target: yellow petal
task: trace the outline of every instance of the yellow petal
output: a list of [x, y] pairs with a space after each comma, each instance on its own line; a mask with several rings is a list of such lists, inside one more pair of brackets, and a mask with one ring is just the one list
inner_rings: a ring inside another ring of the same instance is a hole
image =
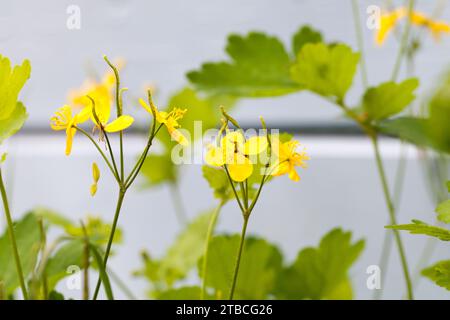
[[239, 182], [243, 182], [244, 181], [252, 175], [253, 171], [253, 165], [250, 163], [247, 163], [243, 164], [231, 164], [227, 166], [228, 170], [233, 181]]
[[[92, 97], [95, 102], [95, 111], [98, 118], [102, 124], [108, 123], [110, 117], [111, 111], [111, 95], [108, 89], [102, 86], [97, 86], [94, 91], [87, 93]], [[93, 120], [95, 123], [95, 119], [93, 116]], [[91, 109], [92, 107], [91, 103], [90, 105]]]
[[168, 131], [172, 139], [183, 146], [188, 146], [189, 144], [187, 138], [178, 130], [172, 127], [167, 127], [168, 129]]
[[152, 114], [152, 111], [150, 107], [144, 100], [140, 98], [139, 101], [139, 102], [144, 109], [149, 113]]
[[129, 127], [134, 121], [133, 117], [127, 115], [123, 115], [118, 118], [107, 125], [104, 128], [106, 132], [116, 132], [121, 131]]
[[91, 196], [95, 196], [95, 195], [97, 191], [97, 183], [93, 183], [90, 188], [90, 192]]
[[285, 161], [286, 162], [280, 162], [272, 167], [269, 172], [270, 172], [272, 176], [280, 176], [288, 173], [290, 169], [290, 167], [289, 163]]
[[406, 15], [406, 11], [403, 7], [393, 11], [382, 15], [380, 19], [380, 28], [376, 34], [376, 44], [381, 46], [384, 42], [387, 36], [396, 25], [400, 19], [401, 19]]
[[245, 142], [244, 149], [244, 153], [247, 155], [256, 155], [266, 150], [268, 146], [267, 136], [255, 136], [250, 138]]
[[68, 127], [66, 130], [66, 148], [65, 153], [68, 157], [70, 154], [72, 149], [73, 139], [76, 133], [76, 129], [72, 127]]
[[99, 181], [100, 177], [100, 171], [97, 164], [94, 162], [92, 165], [92, 173], [94, 182], [97, 183]]
[[215, 166], [220, 167], [224, 165], [225, 161], [224, 156], [222, 152], [222, 149], [217, 147], [210, 147], [207, 151], [205, 159], [206, 163], [212, 166]]
[[293, 181], [298, 182], [300, 179], [300, 177], [293, 166], [292, 166], [289, 172], [289, 178]]
[[91, 116], [92, 115], [92, 111], [91, 107], [84, 107], [76, 116], [76, 121], [74, 121], [78, 124], [79, 123], [83, 123], [88, 120]]
[[239, 182], [245, 181], [248, 177], [250, 177], [253, 172], [253, 165], [248, 158], [240, 154], [235, 154], [233, 162], [228, 164], [227, 165], [228, 170], [232, 179], [233, 180]]

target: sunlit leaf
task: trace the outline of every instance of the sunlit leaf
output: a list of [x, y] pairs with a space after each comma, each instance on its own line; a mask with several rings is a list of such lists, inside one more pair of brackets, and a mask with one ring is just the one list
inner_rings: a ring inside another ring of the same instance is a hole
[[386, 82], [374, 87], [368, 88], [363, 97], [362, 105], [365, 112], [370, 120], [376, 120], [376, 121], [388, 118], [401, 112], [415, 99], [415, 91], [419, 85], [419, 81], [416, 79], [409, 79], [400, 83], [390, 82]]
[[9, 59], [0, 55], [0, 122], [11, 118], [12, 114], [17, 109], [18, 97], [23, 86], [30, 76], [31, 68], [30, 62], [28, 60], [24, 60], [22, 64], [12, 67]]
[[299, 90], [299, 86], [291, 80], [289, 73], [289, 67], [291, 63], [289, 56], [280, 40], [274, 37], [269, 36], [263, 33], [253, 32], [246, 36], [232, 35], [228, 38], [228, 42], [226, 50], [231, 59], [231, 62], [208, 63], [204, 64], [200, 70], [192, 71], [187, 74], [188, 78], [197, 88], [211, 93], [245, 97], [277, 96], [293, 92]]
[[363, 240], [352, 242], [352, 234], [349, 232], [345, 232], [340, 229], [334, 229], [323, 237], [318, 247], [314, 247], [306, 248], [300, 251], [296, 260], [291, 266], [284, 269], [280, 275], [275, 292], [276, 297], [280, 299], [348, 299], [352, 296], [350, 283], [348, 281], [348, 273], [350, 268], [360, 255], [363, 249], [365, 244]]
[[439, 204], [437, 208], [436, 209], [436, 213], [438, 214], [437, 219], [444, 223], [450, 223], [450, 199]]
[[0, 144], [5, 140], [19, 131], [22, 127], [28, 117], [28, 115], [24, 106], [21, 102], [17, 102], [16, 106], [13, 110], [9, 115], [9, 117], [2, 120], [0, 120]]
[[428, 278], [439, 286], [440, 286], [450, 291], [450, 260], [445, 260], [447, 261], [441, 261], [432, 266], [429, 267], [423, 270], [422, 271], [422, 275]]
[[352, 51], [351, 48], [343, 44], [338, 44], [333, 46], [322, 43], [306, 43], [298, 54], [296, 63], [291, 67], [291, 76], [299, 85], [322, 96], [343, 100], [347, 92], [352, 84], [359, 60], [359, 54]]

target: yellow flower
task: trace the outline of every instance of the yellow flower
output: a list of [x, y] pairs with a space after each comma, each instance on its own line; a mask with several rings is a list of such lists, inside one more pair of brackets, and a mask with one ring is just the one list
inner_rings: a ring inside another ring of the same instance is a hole
[[[382, 14], [380, 21], [380, 28], [376, 34], [376, 38], [375, 40], [378, 45], [382, 45], [384, 42], [387, 36], [400, 20], [408, 16], [408, 10], [404, 8], [398, 8], [398, 9]], [[450, 33], [450, 25], [442, 21], [436, 21], [422, 13], [417, 11], [413, 11], [409, 16], [409, 19], [412, 24], [429, 29], [435, 39], [438, 40], [440, 39], [442, 33]]]
[[288, 174], [289, 178], [294, 181], [299, 181], [300, 178], [294, 167], [298, 166], [306, 169], [306, 165], [305, 161], [310, 159], [305, 152], [297, 152], [296, 150], [299, 145], [299, 142], [295, 140], [292, 140], [281, 144], [278, 148], [274, 148], [273, 150], [277, 159], [276, 165], [272, 166], [271, 175], [275, 176], [279, 176], [283, 175]]
[[404, 8], [400, 8], [393, 11], [382, 14], [380, 18], [380, 27], [377, 33], [376, 32], [376, 37], [375, 42], [376, 40], [377, 45], [382, 45], [387, 37], [387, 36], [396, 25], [400, 19], [401, 19], [406, 16], [406, 11]]
[[440, 40], [441, 34], [442, 33], [450, 33], [450, 25], [444, 22], [440, 21], [435, 21], [430, 18], [419, 12], [413, 12], [411, 15], [411, 22], [416, 25], [427, 28], [432, 34], [435, 39], [436, 40]]
[[57, 110], [55, 114], [51, 119], [51, 128], [56, 131], [66, 130], [66, 155], [70, 155], [72, 147], [73, 139], [76, 133], [76, 129], [73, 127], [88, 120], [90, 114], [88, 109], [86, 108], [81, 111], [76, 115], [72, 117], [72, 109], [69, 105], [65, 105]]
[[95, 196], [95, 195], [97, 191], [97, 185], [100, 178], [100, 171], [97, 164], [94, 162], [92, 166], [92, 174], [94, 182], [93, 183], [91, 186], [90, 190], [91, 196]]
[[156, 106], [152, 102], [149, 106], [143, 99], [139, 99], [139, 101], [142, 106], [148, 113], [156, 115], [156, 121], [160, 123], [165, 125], [169, 133], [173, 140], [184, 146], [188, 146], [188, 141], [186, 137], [177, 129], [181, 125], [177, 122], [182, 119], [187, 110], [187, 109], [174, 108], [169, 112], [163, 111], [159, 111]]
[[251, 176], [253, 172], [253, 164], [249, 156], [256, 155], [266, 150], [268, 145], [266, 136], [256, 136], [249, 138], [246, 142], [243, 134], [239, 131], [232, 131], [234, 132], [229, 132], [222, 138], [218, 147], [210, 146], [205, 157], [206, 162], [210, 165], [220, 167], [226, 166], [232, 180], [239, 182], [243, 182]]
[[92, 113], [91, 109], [91, 118], [97, 128], [103, 128], [104, 131], [111, 133], [125, 130], [134, 122], [134, 118], [128, 115], [121, 115], [116, 119], [109, 123], [108, 122], [110, 118], [111, 113], [110, 106], [104, 108], [101, 103], [99, 108], [97, 105], [97, 101], [93, 98], [95, 102], [95, 114], [97, 118]]

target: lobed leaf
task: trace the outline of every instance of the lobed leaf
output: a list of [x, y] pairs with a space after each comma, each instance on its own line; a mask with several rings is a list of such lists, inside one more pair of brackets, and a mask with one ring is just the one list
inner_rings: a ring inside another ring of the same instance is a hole
[[351, 232], [345, 232], [338, 228], [332, 230], [323, 237], [318, 247], [314, 247], [306, 248], [300, 251], [296, 260], [291, 266], [284, 268], [279, 277], [275, 292], [275, 296], [280, 299], [351, 299], [352, 295], [351, 285], [348, 278], [348, 272], [350, 268], [360, 255], [365, 245], [364, 239], [353, 243], [351, 239], [352, 235]]
[[386, 82], [374, 87], [368, 88], [364, 95], [362, 103], [364, 111], [366, 112], [369, 119], [377, 121], [385, 119], [402, 112], [415, 98], [415, 91], [419, 85], [419, 80], [415, 79], [408, 79], [400, 83], [391, 82]]
[[353, 52], [351, 48], [343, 44], [329, 45], [322, 43], [307, 43], [298, 54], [296, 63], [291, 68], [291, 78], [295, 81], [302, 87], [323, 96], [337, 99], [342, 101], [352, 84], [356, 71], [359, 60], [359, 53]]

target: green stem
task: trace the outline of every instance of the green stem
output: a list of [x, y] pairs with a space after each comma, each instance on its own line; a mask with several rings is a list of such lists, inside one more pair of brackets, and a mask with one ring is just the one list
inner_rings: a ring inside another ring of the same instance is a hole
[[149, 138], [148, 142], [141, 156], [133, 169], [129, 175], [125, 182], [125, 188], [128, 189], [132, 184], [137, 177], [144, 163], [145, 163], [146, 157], [153, 142], [153, 140], [156, 135], [162, 126], [161, 124], [158, 129], [158, 130], [154, 131]]
[[205, 245], [203, 258], [202, 271], [202, 280], [200, 300], [204, 300], [205, 297], [207, 278], [208, 256], [210, 243], [214, 232], [221, 209], [225, 202], [223, 199], [216, 208], [213, 213], [208, 227]]
[[412, 13], [414, 9], [415, 1], [413, 0], [409, 0], [408, 3], [408, 10], [407, 14], [408, 18], [406, 24], [405, 29], [402, 36], [400, 46], [394, 66], [391, 78], [392, 81], [396, 81], [399, 75], [403, 58], [406, 52], [408, 42], [410, 34], [411, 26], [411, 20], [410, 18]]
[[[47, 244], [47, 242], [45, 230], [43, 220], [42, 218], [39, 218], [39, 225], [41, 240], [41, 246], [42, 256], [46, 250]], [[44, 268], [42, 275], [43, 296], [44, 300], [47, 300], [49, 292], [48, 291], [48, 280], [47, 275], [45, 270]], [[39, 281], [38, 278], [37, 281]]]
[[[401, 146], [400, 157], [397, 168], [396, 173], [394, 187], [394, 193], [393, 197], [394, 205], [394, 209], [398, 210], [400, 203], [405, 177], [407, 160], [407, 146], [402, 142]], [[392, 244], [393, 240], [392, 233], [386, 230], [384, 236], [379, 266], [385, 275], [388, 273], [389, 265], [389, 260], [391, 252]], [[374, 291], [374, 300], [378, 300], [382, 298], [381, 297], [383, 289]], [[386, 277], [381, 277], [381, 288], [384, 288], [384, 285]]]
[[[375, 154], [376, 162], [378, 171], [382, 185], [385, 201], [387, 205], [389, 213], [390, 219], [390, 224], [396, 225], [397, 223], [394, 207], [390, 194], [385, 172], [379, 149], [378, 141], [376, 136], [372, 136], [371, 138]], [[397, 246], [400, 257], [407, 290], [407, 295], [409, 300], [414, 300], [412, 285], [410, 277], [408, 265], [405, 254], [404, 248], [399, 231], [397, 230], [393, 230], [394, 236]]]
[[237, 192], [233, 181], [229, 173], [228, 169], [226, 165], [224, 165], [224, 168], [228, 178], [229, 182], [231, 186], [237, 202], [243, 214], [247, 211], [246, 210], [243, 206], [241, 202]]
[[107, 143], [108, 150], [110, 154], [111, 159], [113, 166], [115, 174], [116, 177], [117, 175], [119, 182], [120, 180], [120, 185], [122, 182], [122, 180], [119, 175], [118, 167], [117, 167], [114, 155], [110, 141], [108, 136], [106, 132], [102, 127], [101, 129], [102, 131]]
[[84, 135], [92, 142], [101, 155], [107, 165], [111, 171], [111, 172], [118, 183], [120, 183], [120, 180], [110, 162], [100, 147], [91, 136], [91, 135], [81, 128], [76, 126], [74, 128], [81, 132]]
[[[120, 83], [120, 78], [118, 70], [109, 60], [105, 54], [104, 59], [111, 68], [113, 71], [115, 76], [116, 82], [116, 88], [115, 92], [117, 117], [121, 116], [123, 112], [123, 108], [121, 96]], [[123, 184], [124, 178], [124, 163], [123, 140], [123, 131], [119, 131], [120, 159], [120, 179]]]
[[236, 263], [235, 266], [233, 279], [230, 291], [229, 300], [233, 300], [236, 285], [239, 271], [240, 264], [243, 248], [245, 241], [245, 239], [246, 231], [249, 219], [249, 216], [244, 216], [244, 221], [241, 234], [239, 247], [236, 259]]
[[355, 29], [358, 47], [361, 55], [361, 74], [362, 80], [364, 87], [368, 88], [368, 80], [366, 64], [365, 56], [364, 43], [362, 33], [362, 27], [360, 18], [359, 13], [360, 12], [359, 7], [358, 0], [352, 0], [352, 8], [354, 21], [355, 25]]
[[24, 299], [28, 301], [28, 294], [26, 289], [24, 276], [21, 263], [17, 245], [16, 240], [14, 233], [14, 227], [9, 207], [6, 191], [3, 180], [1, 168], [0, 169], [0, 189], [6, 218], [8, 226], [8, 231], [10, 239], [16, 267], [17, 274], [20, 282], [20, 285]]
[[[119, 192], [119, 194], [117, 202], [116, 209], [113, 222], [112, 227], [107, 245], [103, 262], [104, 269], [106, 270], [107, 264], [111, 249], [120, 214], [121, 209], [123, 202], [125, 196], [126, 190], [122, 189]], [[99, 276], [95, 290], [93, 298], [93, 300], [96, 300], [98, 296], [100, 287], [102, 282], [101, 277]]]
[[90, 262], [89, 264], [90, 254], [90, 243], [87, 231], [82, 221], [81, 222], [81, 226], [83, 231], [84, 237], [84, 248], [83, 257], [84, 279], [83, 288], [83, 300], [88, 300], [89, 298], [89, 268]]

